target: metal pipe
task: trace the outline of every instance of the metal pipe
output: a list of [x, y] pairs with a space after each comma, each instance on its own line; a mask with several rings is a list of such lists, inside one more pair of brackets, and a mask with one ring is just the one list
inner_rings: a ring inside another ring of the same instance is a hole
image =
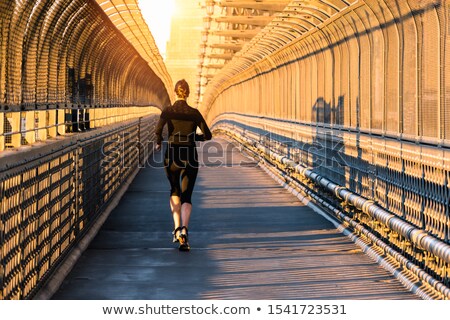
[[[300, 184], [288, 175], [284, 173], [279, 169], [270, 167], [264, 164], [269, 171], [278, 171], [274, 174], [280, 175], [285, 180], [288, 185], [292, 185], [295, 189], [319, 203], [324, 207], [332, 212], [335, 216], [349, 224], [354, 229], [363, 234], [379, 247], [385, 252], [410, 271], [423, 282], [426, 283], [441, 294], [447, 299], [450, 299], [450, 288], [446, 287], [443, 283], [437, 280], [425, 271], [420, 268], [380, 239], [361, 224], [348, 217], [344, 212], [326, 201], [310, 190]], [[431, 299], [430, 294], [415, 284], [407, 277], [396, 274], [395, 276], [406, 285], [410, 286], [414, 286], [414, 292], [424, 299]]]
[[[446, 262], [450, 264], [450, 246], [442, 241], [430, 235], [425, 231], [417, 228], [409, 223], [401, 219], [377, 205], [373, 201], [352, 192], [345, 187], [340, 186], [310, 169], [289, 159], [284, 155], [274, 152], [267, 147], [256, 141], [252, 141], [254, 146], [262, 153], [284, 165], [302, 176], [312, 181], [317, 185], [322, 187], [337, 198], [346, 202], [384, 224], [420, 248], [429, 252]], [[246, 140], [234, 127], [233, 134], [238, 136], [242, 141], [248, 141], [248, 137]]]

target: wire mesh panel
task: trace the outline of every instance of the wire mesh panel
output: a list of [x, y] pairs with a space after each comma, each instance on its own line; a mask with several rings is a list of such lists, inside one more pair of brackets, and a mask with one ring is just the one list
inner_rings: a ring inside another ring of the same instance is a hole
[[[313, 165], [326, 155], [336, 157], [336, 151], [348, 163], [347, 168], [341, 170], [338, 163], [318, 169], [321, 174], [349, 186], [352, 190], [373, 200], [396, 215], [442, 239], [446, 240], [447, 208], [446, 172], [440, 163], [442, 155], [432, 158], [425, 152], [432, 152], [441, 145], [447, 131], [448, 89], [447, 73], [448, 55], [446, 49], [448, 45], [448, 1], [441, 0], [425, 1], [368, 1], [359, 1], [348, 7], [344, 6], [333, 18], [317, 26], [320, 31], [310, 30], [269, 56], [263, 54], [264, 43], [256, 40], [248, 47], [262, 55], [261, 61], [244, 69], [253, 76], [223, 79], [224, 83], [217, 87], [212, 105], [206, 108], [210, 111], [207, 116], [211, 121], [216, 117], [231, 111], [246, 114], [239, 110], [242, 100], [233, 98], [244, 94], [261, 96], [257, 115], [272, 119], [280, 118], [274, 110], [273, 89], [274, 83], [285, 83], [291, 76], [284, 72], [287, 65], [297, 65], [298, 93], [284, 92], [291, 98], [278, 100], [281, 104], [291, 103], [299, 95], [294, 121], [316, 129], [309, 138], [284, 132], [285, 136], [297, 136], [303, 143], [324, 147], [307, 153], [305, 165]], [[342, 141], [342, 132], [335, 130], [330, 130], [330, 137], [326, 134], [329, 123], [328, 109], [333, 98], [344, 125], [341, 129], [356, 133], [350, 141]], [[259, 82], [254, 93], [247, 84]], [[318, 1], [310, 1], [319, 8], [325, 4]], [[329, 82], [336, 74], [341, 73], [338, 81]], [[279, 110], [288, 110], [292, 106], [279, 105]], [[422, 146], [419, 141], [425, 141], [433, 147]], [[445, 140], [445, 149], [450, 144]], [[340, 67], [331, 68], [332, 63]], [[295, 24], [295, 14], [291, 21]], [[238, 59], [232, 63], [239, 65]]]
[[20, 233], [21, 211], [20, 206], [21, 200], [20, 196], [21, 182], [21, 176], [8, 175], [3, 179], [2, 215], [1, 219], [3, 227], [1, 253], [3, 274], [3, 290], [2, 295], [4, 299], [13, 298], [19, 298], [21, 292], [20, 284], [22, 280], [22, 276], [20, 268], [21, 257], [20, 242]]
[[443, 95], [442, 118], [442, 122], [443, 138], [450, 141], [450, 58], [448, 57], [450, 50], [450, 1], [445, 2], [446, 6], [440, 10], [440, 14], [442, 23], [440, 24], [444, 27], [445, 33], [442, 39], [443, 43], [441, 51], [441, 58], [443, 66], [443, 72], [444, 82]]
[[[138, 106], [155, 106], [159, 108], [170, 104], [170, 95], [167, 90], [171, 85], [171, 80], [149, 31], [136, 6], [136, 2], [101, 1], [101, 8], [95, 0], [27, 1], [15, 1], [5, 0], [0, 3], [0, 112], [18, 113], [35, 111], [39, 114], [34, 138], [31, 135], [34, 128], [29, 122], [24, 125], [13, 116], [7, 123], [12, 124], [9, 137], [1, 120], [0, 137], [0, 150], [7, 148], [18, 148], [26, 143], [30, 144], [74, 131], [90, 129], [89, 108], [133, 107]], [[58, 122], [54, 112], [57, 108], [73, 115], [76, 123], [68, 125], [66, 130], [57, 130]], [[121, 121], [122, 113], [113, 120], [104, 121], [103, 125]], [[122, 20], [119, 12], [125, 14], [133, 23]], [[45, 116], [43, 112], [50, 110]]]
[[410, 136], [414, 136], [418, 134], [418, 74], [418, 32], [415, 20], [411, 14], [410, 8], [406, 1], [399, 1], [394, 5], [388, 6], [398, 22], [396, 25], [398, 29], [399, 42], [400, 74], [400, 89], [399, 94], [401, 113], [400, 120], [402, 124], [399, 128], [400, 132]]
[[[294, 160], [319, 175], [318, 181], [326, 179], [339, 186], [344, 186], [366, 199], [367, 204], [374, 203], [394, 217], [402, 218], [409, 226], [414, 227], [433, 237], [434, 241], [441, 241], [446, 244], [450, 243], [448, 232], [450, 223], [449, 210], [449, 150], [438, 147], [419, 145], [415, 143], [383, 138], [375, 135], [348, 132], [344, 134], [337, 130], [323, 127], [315, 128], [306, 123], [292, 122], [264, 117], [240, 115], [235, 113], [231, 115], [223, 115], [213, 128], [223, 130], [232, 137], [238, 134], [254, 142], [246, 142], [252, 145], [259, 143], [270, 152], [274, 152], [285, 158]], [[387, 243], [406, 256], [418, 266], [446, 285], [450, 284], [448, 272], [449, 264], [443, 259], [406, 239], [397, 232], [391, 230], [391, 226], [363, 213], [358, 212], [353, 205], [345, 206], [349, 198], [335, 200], [353, 216]], [[232, 121], [233, 127], [226, 128], [227, 121]], [[277, 164], [277, 159], [273, 157], [268, 160]], [[320, 193], [321, 187], [311, 186]], [[286, 175], [294, 176], [287, 169]]]
[[[85, 133], [68, 141], [62, 141], [43, 150], [22, 155], [30, 161], [5, 158], [1, 160], [0, 183], [1, 206], [0, 215], [0, 290], [2, 299], [24, 299], [32, 297], [70, 251], [73, 246], [89, 229], [92, 224], [112, 200], [123, 183], [139, 167], [139, 163], [145, 163], [148, 153], [139, 153], [138, 143], [150, 145], [154, 138], [156, 115], [105, 128], [101, 132]], [[141, 134], [142, 129], [146, 130]]]

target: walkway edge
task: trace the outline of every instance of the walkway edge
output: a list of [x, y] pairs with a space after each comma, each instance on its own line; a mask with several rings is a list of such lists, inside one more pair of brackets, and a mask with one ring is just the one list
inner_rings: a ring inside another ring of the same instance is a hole
[[403, 284], [404, 287], [424, 300], [433, 300], [433, 297], [427, 292], [421, 288], [414, 282], [410, 280], [407, 276], [400, 271], [387, 259], [380, 255], [361, 240], [352, 232], [333, 217], [328, 214], [312, 201], [304, 196], [298, 191], [289, 185], [279, 177], [277, 176], [267, 168], [265, 164], [259, 163], [259, 167], [274, 180], [296, 197], [304, 204], [309, 207], [315, 212], [330, 222], [337, 230], [345, 235], [353, 242], [369, 257], [384, 269], [390, 273]]
[[110, 214], [118, 204], [139, 172], [141, 168], [138, 167], [128, 178], [119, 189], [111, 202], [106, 208], [101, 215], [97, 218], [95, 222], [83, 238], [78, 242], [60, 265], [57, 270], [36, 294], [33, 298], [33, 300], [49, 300], [57, 292], [64, 280], [71, 271], [83, 253], [88, 247]]

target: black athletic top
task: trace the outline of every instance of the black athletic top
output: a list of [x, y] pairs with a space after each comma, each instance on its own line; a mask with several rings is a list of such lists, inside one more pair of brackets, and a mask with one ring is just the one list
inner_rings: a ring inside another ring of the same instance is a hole
[[173, 106], [165, 108], [162, 112], [158, 123], [156, 129], [157, 144], [161, 144], [162, 140], [163, 140], [162, 135], [163, 128], [166, 123], [168, 124], [169, 143], [173, 144], [182, 145], [195, 146], [196, 137], [196, 130], [198, 126], [201, 129], [204, 135], [204, 140], [211, 140], [212, 135], [201, 113], [196, 109], [189, 106], [185, 100], [177, 100], [173, 105]]

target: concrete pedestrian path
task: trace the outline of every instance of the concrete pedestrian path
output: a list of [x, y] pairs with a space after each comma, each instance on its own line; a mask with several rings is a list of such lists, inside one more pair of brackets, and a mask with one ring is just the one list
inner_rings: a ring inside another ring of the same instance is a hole
[[[159, 167], [148, 167], [141, 170], [123, 197], [52, 299], [159, 299], [357, 299], [419, 299], [369, 258], [348, 238], [337, 231], [332, 224], [306, 206], [273, 180], [260, 168], [246, 158], [227, 141], [217, 138], [207, 148], [199, 148], [199, 153], [206, 163], [200, 170], [193, 197], [194, 208], [190, 225], [191, 252], [181, 252], [171, 243], [172, 220], [168, 203], [169, 187], [159, 158], [156, 163]], [[161, 158], [161, 152], [155, 156]]]

